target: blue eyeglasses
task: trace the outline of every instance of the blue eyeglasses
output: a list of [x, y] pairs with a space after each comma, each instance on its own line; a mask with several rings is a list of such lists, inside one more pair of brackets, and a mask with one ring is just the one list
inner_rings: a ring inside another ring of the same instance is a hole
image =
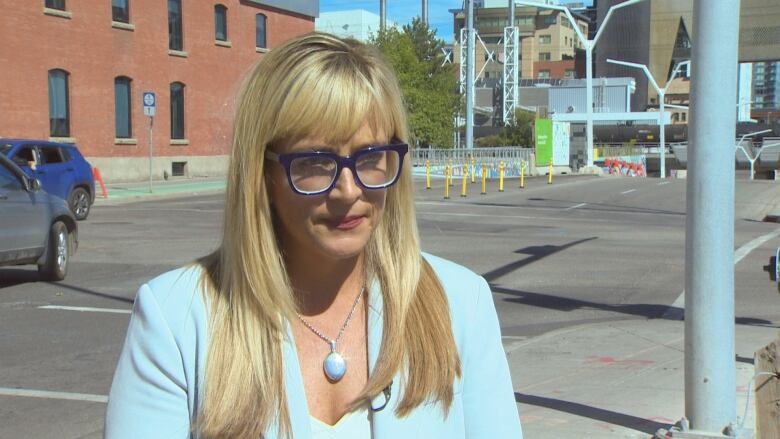
[[398, 179], [405, 155], [408, 151], [408, 144], [392, 144], [388, 145], [370, 146], [345, 157], [331, 152], [316, 151], [284, 154], [277, 154], [271, 151], [265, 151], [265, 158], [280, 163], [285, 169], [290, 186], [296, 193], [303, 195], [316, 195], [328, 192], [334, 188], [341, 171], [345, 168], [349, 168], [357, 183], [365, 189], [379, 189], [386, 188], [394, 184]]

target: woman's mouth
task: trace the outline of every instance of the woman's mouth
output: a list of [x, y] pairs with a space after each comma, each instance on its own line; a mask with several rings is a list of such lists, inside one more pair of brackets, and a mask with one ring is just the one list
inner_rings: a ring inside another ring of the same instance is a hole
[[350, 230], [355, 228], [359, 226], [363, 221], [365, 217], [363, 216], [348, 216], [345, 217], [334, 219], [330, 222], [333, 227], [340, 230]]

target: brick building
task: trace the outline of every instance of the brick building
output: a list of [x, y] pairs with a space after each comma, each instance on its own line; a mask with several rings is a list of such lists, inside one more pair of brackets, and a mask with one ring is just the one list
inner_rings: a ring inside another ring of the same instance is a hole
[[128, 181], [149, 178], [150, 117], [144, 116], [141, 96], [144, 91], [155, 92], [157, 100], [153, 128], [153, 176], [158, 179], [166, 175], [198, 176], [224, 174], [229, 153], [235, 97], [244, 73], [265, 53], [289, 38], [312, 31], [319, 4], [317, 0], [223, 0], [190, 2], [181, 0], [0, 0], [3, 15], [0, 19], [0, 61], [4, 67], [0, 71], [0, 136], [48, 139], [76, 144], [93, 166], [99, 167], [105, 181]]

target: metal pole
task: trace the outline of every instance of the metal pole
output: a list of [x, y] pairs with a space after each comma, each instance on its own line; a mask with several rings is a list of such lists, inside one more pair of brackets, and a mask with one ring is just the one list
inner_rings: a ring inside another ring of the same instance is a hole
[[509, 6], [509, 8], [508, 27], [514, 27], [515, 7], [515, 0], [508, 0]]
[[386, 29], [386, 0], [380, 0], [380, 30], [383, 31]]
[[694, 0], [693, 11], [694, 32], [692, 54], [692, 66], [696, 73], [695, 79], [691, 81], [690, 136], [687, 189], [686, 247], [685, 372], [685, 411], [693, 430], [718, 433], [735, 421], [736, 411], [734, 303], [734, 205], [735, 197], [734, 148], [736, 109], [737, 60], [740, 0], [721, 0], [716, 7], [708, 0]]
[[149, 119], [150, 123], [149, 124], [149, 192], [152, 193], [153, 191], [152, 179], [153, 167], [153, 125], [154, 117], [150, 115]]
[[428, 0], [422, 0], [422, 20], [424, 24], [428, 25]]
[[473, 144], [474, 138], [473, 134], [474, 112], [474, 85], [475, 63], [475, 49], [474, 26], [474, 0], [465, 0], [467, 5], [467, 65], [466, 82], [465, 86], [466, 90], [466, 149], [473, 149]]
[[660, 146], [660, 178], [665, 179], [666, 170], [665, 169], [665, 93], [666, 89], [665, 88], [662, 90], [657, 90], [658, 93], [660, 106], [659, 107], [659, 114]]
[[591, 167], [593, 166], [593, 115], [592, 64], [592, 52], [595, 42], [590, 40], [585, 41], [586, 53], [586, 136], [587, 140], [586, 153], [586, 166]]

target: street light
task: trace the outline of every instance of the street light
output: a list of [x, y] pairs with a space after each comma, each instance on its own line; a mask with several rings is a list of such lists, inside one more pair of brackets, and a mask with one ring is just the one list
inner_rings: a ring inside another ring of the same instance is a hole
[[586, 55], [586, 109], [587, 113], [586, 126], [586, 133], [587, 141], [586, 154], [587, 166], [593, 167], [593, 101], [592, 78], [592, 52], [613, 12], [621, 8], [629, 6], [645, 0], [629, 0], [614, 6], [610, 7], [593, 40], [589, 40], [586, 35], [583, 35], [579, 27], [567, 7], [519, 0], [515, 3], [522, 5], [536, 7], [540, 9], [550, 9], [559, 11], [565, 14], [577, 36], [581, 44], [585, 47]]
[[607, 59], [608, 63], [640, 69], [644, 72], [649, 81], [656, 91], [659, 97], [659, 120], [658, 120], [660, 139], [660, 178], [664, 179], [666, 174], [665, 163], [665, 109], [665, 95], [667, 90], [676, 76], [681, 67], [691, 65], [689, 60], [678, 63], [674, 68], [669, 79], [664, 87], [660, 88], [652, 75], [646, 65], [636, 63]]

